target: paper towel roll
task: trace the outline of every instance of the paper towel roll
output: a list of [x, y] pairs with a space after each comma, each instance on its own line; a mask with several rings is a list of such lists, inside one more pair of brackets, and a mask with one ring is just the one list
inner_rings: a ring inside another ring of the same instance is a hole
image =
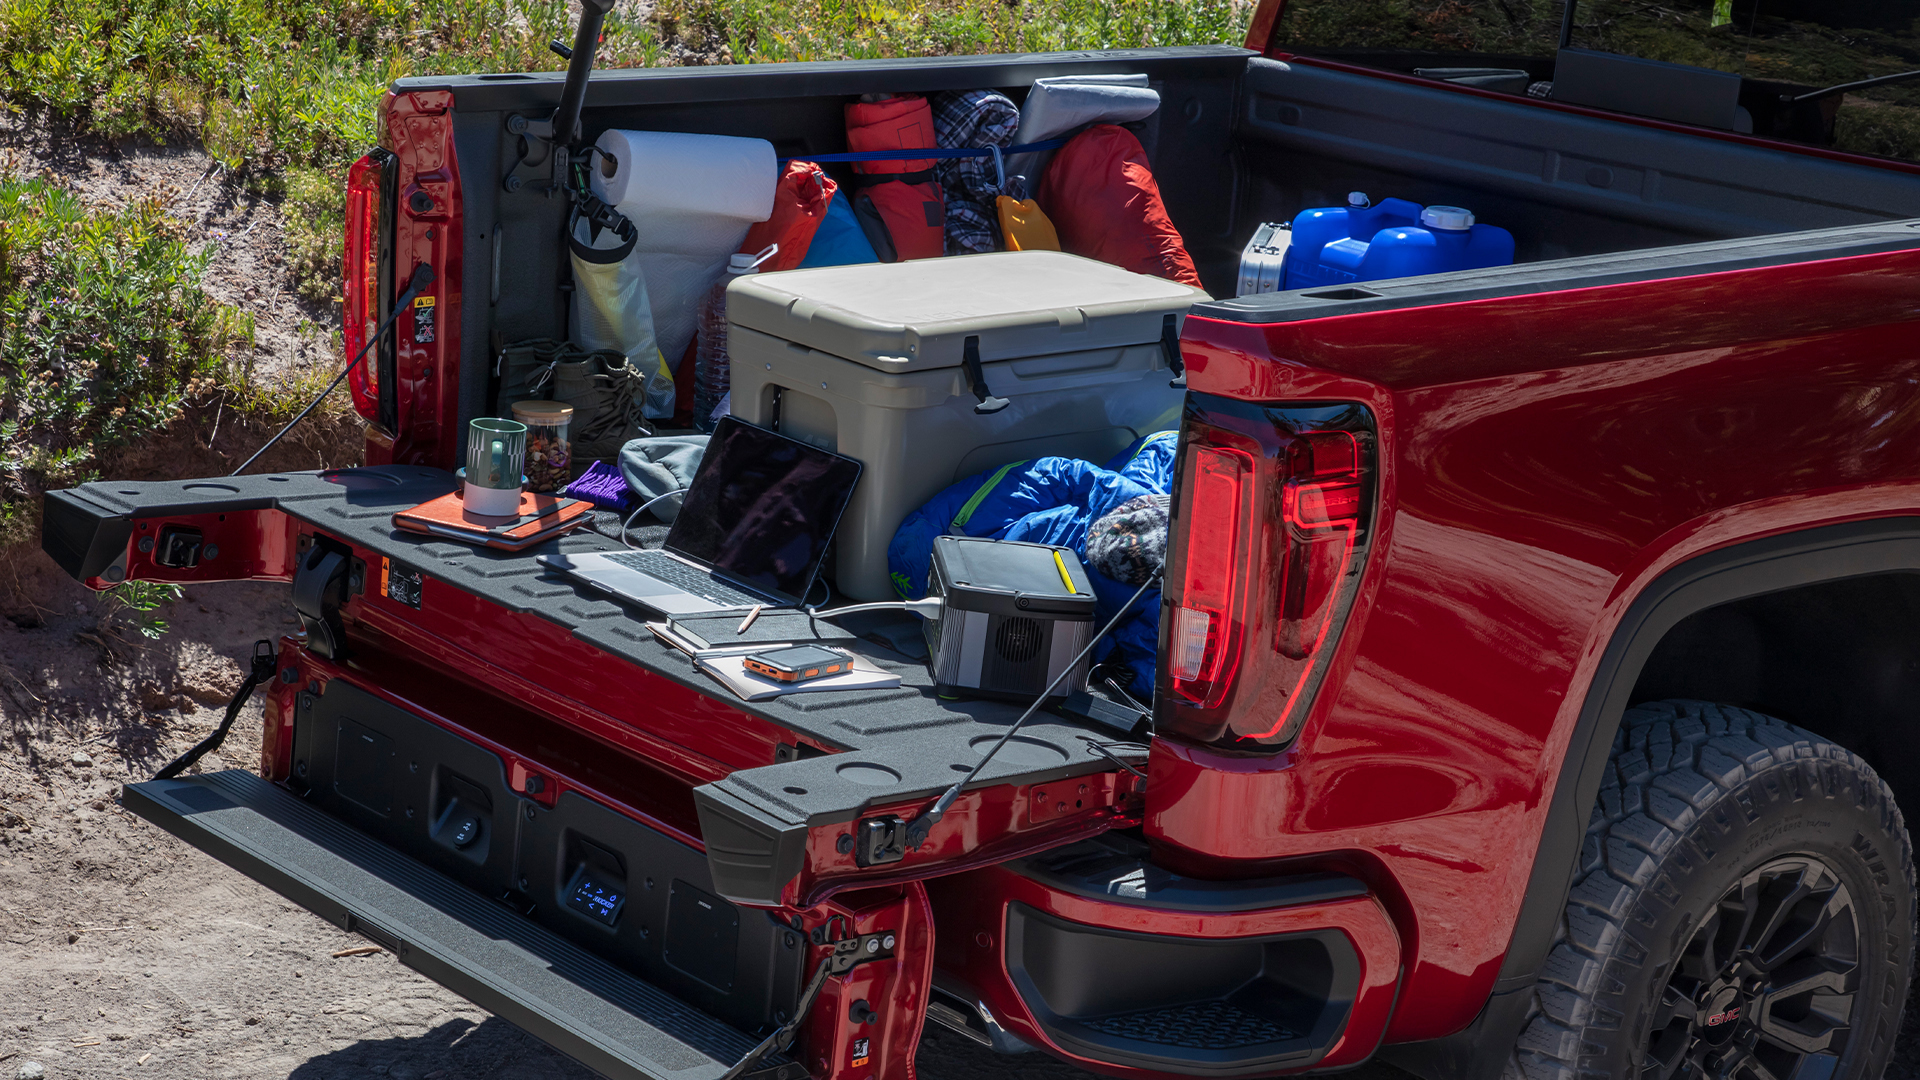
[[764, 140], [711, 135], [614, 129], [604, 132], [595, 143], [601, 151], [590, 171], [592, 192], [632, 220], [639, 231], [639, 253], [648, 287], [657, 342], [668, 363], [676, 368], [694, 334], [699, 302], [724, 270], [728, 256], [737, 251], [751, 225], [771, 216], [779, 169], [772, 145]]

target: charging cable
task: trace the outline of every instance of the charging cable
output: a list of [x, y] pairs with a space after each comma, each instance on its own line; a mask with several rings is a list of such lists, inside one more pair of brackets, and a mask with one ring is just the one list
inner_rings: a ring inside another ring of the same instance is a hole
[[807, 608], [810, 617], [833, 618], [845, 615], [867, 612], [896, 610], [909, 611], [928, 619], [939, 618], [944, 608], [944, 600], [939, 597], [927, 597], [919, 600], [862, 604], [822, 611], [817, 607]]
[[624, 546], [630, 549], [634, 548], [627, 536], [628, 529], [634, 520], [642, 513], [659, 503], [676, 495], [683, 495], [690, 489], [682, 488], [667, 492], [647, 501], [629, 515], [622, 523], [620, 534], [620, 539]]
[[[971, 783], [994, 757], [1039, 709], [1062, 681], [1066, 679], [1147, 592], [1159, 582], [1164, 571], [1157, 569], [1117, 611], [1109, 621], [1035, 699], [1018, 719], [966, 774], [945, 791], [929, 810], [912, 821], [906, 831], [906, 845], [916, 850], [924, 844], [933, 826], [940, 821], [967, 784]], [[876, 607], [894, 605], [870, 605]]]
[[360, 364], [370, 349], [384, 337], [402, 311], [407, 310], [415, 296], [435, 279], [435, 272], [429, 264], [421, 263], [416, 267], [408, 287], [394, 303], [392, 311], [354, 357], [314, 399], [229, 476], [239, 476], [307, 416]]

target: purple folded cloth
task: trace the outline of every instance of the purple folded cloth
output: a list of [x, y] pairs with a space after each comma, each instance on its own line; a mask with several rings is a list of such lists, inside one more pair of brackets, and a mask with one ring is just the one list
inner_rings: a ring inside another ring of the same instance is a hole
[[595, 461], [584, 473], [565, 488], [561, 494], [589, 501], [601, 508], [627, 513], [637, 506], [638, 500], [626, 481], [619, 467], [604, 461]]

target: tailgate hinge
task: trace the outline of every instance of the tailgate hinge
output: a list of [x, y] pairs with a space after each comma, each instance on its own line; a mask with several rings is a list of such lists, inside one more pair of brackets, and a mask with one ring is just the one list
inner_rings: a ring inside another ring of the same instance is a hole
[[300, 559], [293, 581], [293, 604], [303, 630], [308, 636], [307, 648], [318, 656], [337, 661], [344, 658], [346, 651], [345, 633], [340, 613], [346, 598], [350, 568], [353, 561], [350, 555], [328, 544], [315, 542]]

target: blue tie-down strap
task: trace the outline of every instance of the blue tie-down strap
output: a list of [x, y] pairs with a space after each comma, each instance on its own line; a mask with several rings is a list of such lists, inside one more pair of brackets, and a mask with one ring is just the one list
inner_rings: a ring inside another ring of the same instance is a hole
[[1000, 187], [1005, 188], [1004, 156], [1052, 150], [1065, 146], [1067, 139], [1052, 139], [1044, 141], [1007, 147], [929, 148], [799, 155], [779, 160], [782, 166], [791, 161], [798, 160], [819, 163], [859, 162], [900, 160], [953, 159], [984, 157], [994, 157], [997, 179]]

